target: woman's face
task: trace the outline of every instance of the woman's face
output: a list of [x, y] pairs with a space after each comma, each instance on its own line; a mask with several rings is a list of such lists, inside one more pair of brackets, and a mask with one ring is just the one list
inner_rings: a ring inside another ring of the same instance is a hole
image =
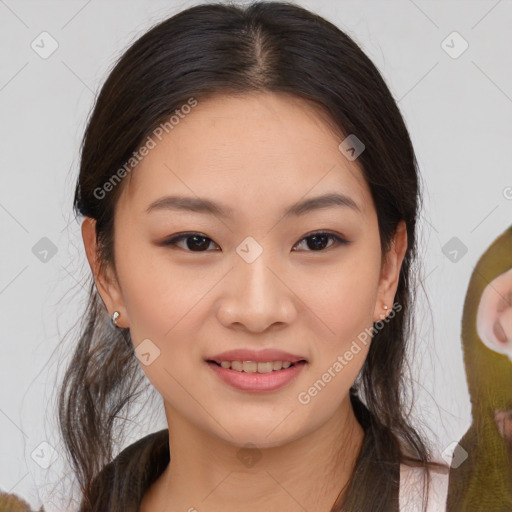
[[[406, 230], [400, 230], [396, 251], [382, 269], [377, 218], [370, 192], [356, 161], [349, 161], [338, 147], [342, 139], [334, 135], [318, 112], [302, 100], [283, 94], [265, 93], [235, 97], [219, 96], [200, 102], [165, 135], [132, 172], [120, 196], [115, 215], [115, 262], [117, 279], [99, 287], [109, 312], [120, 311], [119, 326], [129, 328], [144, 372], [163, 398], [169, 423], [178, 418], [207, 433], [237, 445], [276, 446], [298, 438], [324, 425], [342, 405], [367, 355], [372, 325], [379, 320], [385, 303], [391, 309], [406, 243]], [[231, 350], [280, 350], [307, 362], [273, 372], [274, 362], [294, 358], [280, 354], [258, 354], [271, 365], [241, 364], [244, 372], [232, 368], [222, 369], [210, 360], [254, 360], [246, 354], [218, 355]], [[316, 204], [307, 202], [326, 194], [339, 194], [347, 199]], [[184, 207], [202, 200], [217, 204], [218, 211], [196, 206], [195, 211]], [[311, 238], [312, 233], [325, 231], [349, 242], [345, 244], [325, 235]], [[166, 241], [185, 231], [190, 237], [166, 246]], [[183, 198], [180, 203], [164, 199], [171, 196]]]

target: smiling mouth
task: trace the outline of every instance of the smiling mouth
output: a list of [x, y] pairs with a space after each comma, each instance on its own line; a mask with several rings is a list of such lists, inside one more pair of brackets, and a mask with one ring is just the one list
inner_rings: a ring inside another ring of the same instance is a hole
[[242, 373], [258, 373], [262, 374], [275, 372], [288, 369], [299, 365], [306, 364], [306, 360], [301, 360], [294, 363], [287, 361], [269, 361], [265, 362], [245, 361], [222, 361], [220, 362], [212, 360], [207, 360], [208, 363], [212, 363], [225, 369], [236, 371]]

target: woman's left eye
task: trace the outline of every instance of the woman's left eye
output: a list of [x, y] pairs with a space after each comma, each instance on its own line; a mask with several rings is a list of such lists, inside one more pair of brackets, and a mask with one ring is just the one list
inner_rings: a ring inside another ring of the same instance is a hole
[[308, 235], [302, 238], [299, 243], [295, 247], [299, 245], [305, 241], [309, 240], [312, 242], [306, 244], [308, 248], [313, 248], [313, 252], [321, 251], [325, 249], [326, 243], [324, 243], [328, 240], [333, 240], [333, 244], [327, 247], [331, 247], [334, 245], [348, 245], [350, 242], [334, 233], [328, 232], [319, 231]]
[[[305, 252], [317, 252], [322, 251], [334, 245], [347, 245], [351, 243], [333, 232], [319, 231], [310, 234], [302, 238], [294, 247], [297, 247], [304, 243], [311, 250]], [[165, 241], [160, 245], [169, 246], [173, 246], [180, 247], [191, 252], [210, 252], [202, 250], [208, 247], [212, 243], [218, 247], [209, 237], [200, 233], [192, 232], [190, 233], [183, 233]], [[181, 247], [178, 244], [186, 239], [186, 247]], [[327, 245], [329, 240], [333, 240], [333, 244]]]

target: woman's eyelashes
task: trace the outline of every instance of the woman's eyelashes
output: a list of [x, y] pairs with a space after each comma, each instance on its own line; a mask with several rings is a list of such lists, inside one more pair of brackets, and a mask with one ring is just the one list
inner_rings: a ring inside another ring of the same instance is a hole
[[[220, 250], [219, 246], [211, 239], [202, 233], [196, 232], [186, 232], [171, 237], [158, 244], [162, 246], [167, 247], [182, 249], [188, 252], [211, 252], [206, 250], [212, 243]], [[347, 245], [351, 243], [340, 235], [329, 231], [317, 231], [306, 235], [295, 244], [294, 248], [298, 247], [302, 245], [306, 252], [321, 252], [337, 246]], [[328, 241], [334, 242], [329, 245]], [[180, 243], [185, 242], [184, 246]]]

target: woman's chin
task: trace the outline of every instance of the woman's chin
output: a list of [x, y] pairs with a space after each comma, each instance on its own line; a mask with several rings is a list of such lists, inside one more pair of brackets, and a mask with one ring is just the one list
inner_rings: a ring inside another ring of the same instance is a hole
[[296, 440], [306, 434], [298, 431], [295, 424], [291, 430], [282, 428], [283, 424], [276, 428], [276, 422], [261, 422], [249, 424], [241, 421], [240, 423], [235, 423], [225, 424], [226, 430], [215, 428], [215, 435], [226, 443], [238, 448], [250, 448], [251, 446], [260, 449], [274, 448], [283, 446]]

